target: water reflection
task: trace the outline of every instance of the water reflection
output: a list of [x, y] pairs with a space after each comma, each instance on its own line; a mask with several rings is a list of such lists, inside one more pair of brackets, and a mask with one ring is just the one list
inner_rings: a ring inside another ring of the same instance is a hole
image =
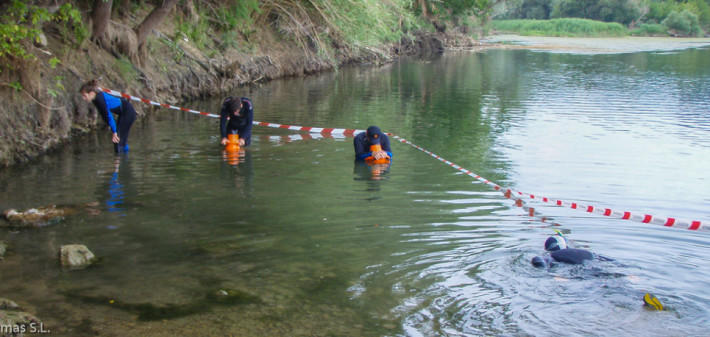
[[[367, 181], [378, 182], [382, 180], [388, 179], [387, 175], [389, 172], [391, 167], [391, 163], [383, 163], [369, 164], [364, 162], [360, 160], [354, 160], [354, 166], [353, 173], [358, 176], [353, 179], [356, 180], [363, 180]], [[368, 184], [368, 191], [373, 190], [379, 190], [379, 183]]]
[[[148, 336], [169, 326], [186, 334], [421, 336], [513, 335], [643, 335], [652, 330], [674, 335], [701, 335], [710, 327], [704, 320], [710, 312], [707, 234], [621, 221], [546, 205], [533, 206], [560, 225], [543, 222], [514, 206], [497, 191], [402, 143], [392, 142], [397, 155], [396, 167], [350, 166], [354, 156], [349, 139], [254, 127], [254, 143], [234, 158], [224, 158], [215, 138], [216, 121], [182, 113], [158, 112], [135, 129], [136, 149], [117, 164], [102, 151], [76, 144], [73, 152], [0, 175], [2, 205], [48, 204], [63, 198], [115, 200], [124, 217], [108, 213], [68, 218], [62, 225], [3, 235], [16, 250], [2, 262], [0, 290], [28, 302], [58, 335], [73, 335], [79, 329]], [[708, 217], [708, 147], [708, 51], [661, 55], [563, 55], [504, 50], [473, 54], [453, 52], [428, 61], [406, 59], [380, 68], [344, 68], [337, 73], [273, 82], [242, 89], [259, 107], [256, 120], [305, 126], [361, 128], [376, 124], [500, 185], [582, 202], [610, 202], [611, 206]], [[555, 227], [580, 246], [619, 262], [543, 271], [529, 265]], [[60, 275], [52, 257], [55, 244], [77, 240], [97, 248], [105, 260], [95, 269]], [[212, 289], [241, 290], [261, 299], [244, 306], [200, 305]], [[639, 294], [651, 291], [676, 311], [645, 312]], [[214, 112], [222, 102], [188, 103], [187, 107]], [[157, 321], [137, 321], [145, 314], [173, 307]], [[111, 223], [121, 230], [109, 230], [96, 224]], [[120, 308], [105, 303], [110, 297]], [[106, 192], [115, 186], [114, 199]]]
[[249, 148], [241, 148], [237, 151], [222, 151], [223, 157], [223, 163], [228, 165], [222, 165], [221, 170], [223, 178], [229, 182], [239, 192], [241, 197], [249, 197], [252, 195], [253, 189], [252, 183], [254, 175], [252, 160], [252, 150]]
[[[108, 185], [108, 199], [105, 201], [108, 212], [116, 212], [121, 216], [125, 216], [125, 208], [121, 207], [124, 202], [125, 196], [125, 189], [122, 181], [126, 181], [130, 184], [131, 177], [127, 154], [120, 154], [115, 156], [113, 167], [113, 171], [110, 175], [110, 179]], [[124, 164], [123, 173], [120, 179], [118, 178], [122, 161]]]

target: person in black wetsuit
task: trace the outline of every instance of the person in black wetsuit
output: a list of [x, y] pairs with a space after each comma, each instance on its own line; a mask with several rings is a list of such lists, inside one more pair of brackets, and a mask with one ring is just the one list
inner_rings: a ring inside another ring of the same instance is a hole
[[244, 97], [238, 98], [228, 97], [223, 103], [220, 115], [220, 122], [221, 144], [227, 146], [228, 138], [228, 134], [238, 134], [239, 138], [239, 146], [251, 145], [251, 133], [253, 121], [253, 106], [251, 101]]
[[596, 258], [604, 260], [611, 260], [604, 257], [597, 257], [592, 253], [586, 250], [582, 249], [568, 248], [565, 239], [560, 236], [550, 236], [545, 243], [545, 250], [550, 252], [550, 256], [535, 256], [531, 261], [532, 265], [540, 268], [551, 267], [558, 263], [577, 264], [581, 264], [585, 261], [592, 260]]
[[[353, 143], [355, 152], [356, 160], [363, 161], [368, 157], [372, 157], [375, 159], [382, 159], [388, 157], [392, 158], [393, 154], [391, 148], [388, 136], [381, 132], [378, 126], [369, 126], [365, 132], [362, 132], [355, 136]], [[371, 145], [379, 145], [382, 149], [378, 151], [371, 151]]]
[[[129, 147], [127, 142], [131, 126], [136, 118], [136, 112], [130, 101], [124, 98], [119, 98], [108, 94], [98, 89], [97, 80], [92, 80], [87, 82], [81, 87], [80, 92], [83, 100], [94, 104], [103, 120], [107, 123], [111, 130], [112, 134], [112, 141], [114, 144], [114, 149], [116, 153], [129, 151]], [[114, 120], [113, 113], [118, 117], [118, 121]]]
[[[532, 265], [538, 268], [548, 268], [553, 267], [559, 263], [575, 265], [579, 265], [583, 264], [587, 261], [597, 260], [604, 261], [614, 261], [613, 259], [603, 256], [594, 254], [586, 250], [572, 248], [568, 248], [565, 238], [559, 235], [549, 237], [545, 242], [545, 250], [551, 253], [549, 256], [534, 256], [531, 261]], [[651, 292], [645, 292], [642, 298], [645, 307], [654, 310], [666, 310], [663, 304]], [[628, 275], [612, 272], [607, 272], [598, 268], [593, 268], [590, 275], [600, 277], [613, 277], [617, 278], [622, 277], [634, 281], [639, 278], [633, 275]]]

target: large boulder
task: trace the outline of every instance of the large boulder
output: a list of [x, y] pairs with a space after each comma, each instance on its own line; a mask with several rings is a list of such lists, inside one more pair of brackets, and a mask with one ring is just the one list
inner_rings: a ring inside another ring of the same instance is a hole
[[96, 257], [85, 245], [77, 244], [72, 244], [70, 245], [66, 245], [61, 247], [59, 252], [61, 265], [64, 269], [72, 270], [83, 269], [90, 265], [96, 261]]

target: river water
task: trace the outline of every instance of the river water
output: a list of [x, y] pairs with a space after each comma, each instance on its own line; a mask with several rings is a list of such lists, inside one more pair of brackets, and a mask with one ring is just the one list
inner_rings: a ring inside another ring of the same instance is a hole
[[[404, 143], [392, 140], [394, 159], [390, 167], [366, 167], [353, 162], [352, 137], [322, 136], [255, 125], [252, 145], [237, 158], [227, 158], [219, 145], [217, 119], [161, 108], [134, 124], [130, 137], [131, 153], [113, 156], [107, 131], [92, 134], [30, 164], [0, 170], [0, 209], [28, 208], [52, 204], [78, 205], [98, 201], [98, 206], [37, 229], [0, 229], [0, 239], [10, 245], [4, 261], [0, 262], [0, 297], [10, 298], [42, 319], [46, 329], [59, 336], [278, 336], [551, 336], [673, 336], [706, 335], [710, 328], [710, 234], [610, 218], [532, 200], [526, 203], [539, 213], [533, 216], [491, 187]], [[376, 125], [497, 184], [539, 196], [633, 212], [710, 223], [710, 48], [697, 48], [677, 51], [600, 54], [501, 49], [410, 58], [383, 67], [351, 67], [323, 75], [276, 81], [238, 90], [235, 94], [253, 99], [257, 121], [306, 126], [362, 129]], [[544, 254], [543, 241], [559, 229], [571, 244], [615, 260], [546, 269], [532, 268], [530, 258]], [[85, 243], [101, 260], [85, 270], [63, 271], [56, 260], [59, 245]], [[184, 107], [218, 114], [221, 99], [181, 102]], [[668, 310], [656, 311], [643, 307], [642, 296], [648, 291], [657, 296]]]

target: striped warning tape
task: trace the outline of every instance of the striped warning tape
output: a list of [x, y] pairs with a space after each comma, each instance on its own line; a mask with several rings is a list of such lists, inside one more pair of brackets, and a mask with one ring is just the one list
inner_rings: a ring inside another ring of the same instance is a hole
[[[313, 133], [330, 134], [334, 134], [353, 135], [357, 133], [363, 132], [366, 130], [351, 129], [329, 128], [308, 127], [302, 126], [285, 125], [281, 124], [255, 121], [253, 121], [253, 124], [261, 126], [284, 129], [295, 131], [300, 131]], [[98, 88], [101, 90], [112, 95], [141, 102], [152, 105], [201, 115], [215, 118], [219, 118], [220, 116], [216, 114], [208, 113], [157, 102], [152, 101], [109, 89], [103, 88]]]
[[[538, 196], [502, 187], [475, 173], [451, 162], [403, 138], [391, 133], [386, 133], [395, 139], [411, 146], [427, 154], [461, 172], [483, 183], [504, 194], [506, 198], [514, 199], [517, 207], [524, 207], [530, 216], [538, 215], [534, 208], [526, 206], [523, 198], [537, 201], [541, 201], [555, 205], [588, 212], [594, 214], [639, 222], [698, 231], [710, 231], [710, 224], [704, 224], [700, 221], [688, 221], [675, 218], [668, 218], [658, 217], [647, 214], [641, 214], [624, 211], [619, 211], [597, 206], [564, 201], [546, 197]], [[254, 124], [261, 126], [314, 133], [327, 134], [342, 134], [350, 137], [366, 130], [352, 129], [306, 127], [254, 121]], [[109, 89], [99, 88], [103, 91], [112, 95], [141, 102], [152, 105], [193, 113], [210, 117], [219, 118], [219, 115], [179, 107], [155, 102]], [[542, 221], [548, 221], [543, 216]]]
[[[700, 221], [692, 221], [680, 220], [676, 218], [668, 218], [658, 217], [647, 214], [641, 214], [624, 211], [619, 211], [592, 205], [587, 205], [538, 196], [509, 189], [500, 186], [433, 153], [414, 144], [407, 140], [395, 135], [387, 133], [394, 138], [402, 142], [414, 147], [461, 172], [470, 176], [500, 192], [507, 198], [514, 199], [517, 206], [524, 207], [532, 217], [536, 213], [534, 208], [526, 206], [523, 198], [527, 198], [531, 200], [537, 200], [556, 205], [584, 211], [595, 214], [627, 220], [662, 225], [668, 227], [673, 227], [694, 230], [710, 231], [710, 225], [704, 224]], [[547, 219], [543, 217], [543, 222]]]

